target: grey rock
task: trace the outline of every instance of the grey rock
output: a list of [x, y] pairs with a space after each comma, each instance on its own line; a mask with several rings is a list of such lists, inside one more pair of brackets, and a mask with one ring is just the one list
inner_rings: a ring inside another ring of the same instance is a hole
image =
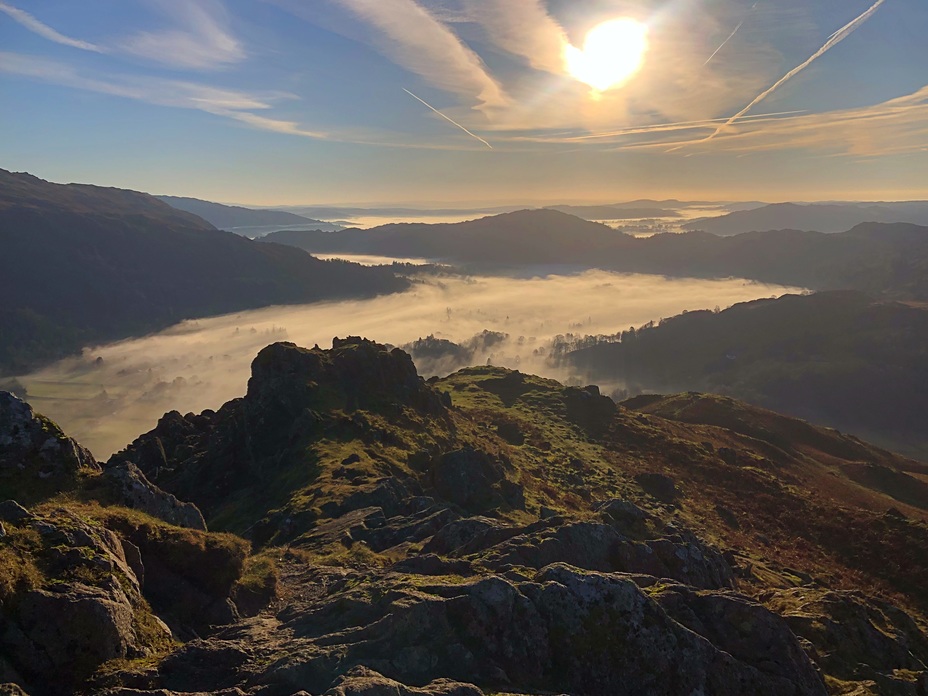
[[0, 652], [13, 670], [34, 686], [49, 685], [41, 691], [54, 693], [79, 682], [104, 662], [117, 658], [133, 658], [147, 655], [152, 640], [169, 640], [170, 633], [152, 617], [144, 637], [138, 630], [138, 612], [147, 612], [138, 579], [127, 561], [121, 541], [113, 532], [62, 510], [31, 524], [40, 532], [41, 548], [34, 552], [43, 558], [43, 565], [55, 570], [58, 580], [53, 584], [18, 588], [12, 600], [5, 605], [0, 624]]
[[423, 687], [409, 687], [397, 681], [389, 679], [374, 671], [362, 666], [357, 666], [338, 679], [331, 689], [326, 691], [324, 696], [483, 696], [483, 691], [472, 685], [443, 679], [434, 680]]
[[7, 479], [13, 481], [14, 496], [21, 499], [25, 496], [38, 498], [73, 488], [76, 484], [76, 476], [83, 471], [99, 471], [100, 467], [89, 452], [63, 433], [59, 427], [49, 420], [36, 414], [30, 405], [8, 392], [0, 391], [0, 481]]
[[640, 524], [650, 518], [650, 515], [632, 502], [622, 499], [617, 498], [601, 503], [596, 507], [597, 511], [609, 517], [616, 522], [634, 525]]
[[136, 465], [130, 462], [123, 462], [106, 467], [104, 476], [127, 507], [139, 510], [156, 518], [178, 526], [205, 531], [206, 525], [201, 512], [194, 504], [180, 501], [173, 495], [162, 490], [150, 482]]
[[489, 567], [498, 569], [509, 566], [525, 566], [538, 569], [557, 563], [564, 563], [588, 570], [649, 575], [661, 578], [668, 578], [704, 589], [732, 588], [735, 584], [734, 573], [719, 551], [703, 543], [692, 534], [684, 532], [669, 537], [640, 541], [629, 539], [610, 525], [592, 522], [561, 523], [547, 526], [540, 522], [524, 528], [519, 533], [472, 555], [473, 560], [478, 559]]
[[439, 529], [434, 535], [423, 547], [422, 552], [443, 555], [461, 555], [484, 549], [517, 535], [522, 531], [519, 527], [508, 525], [488, 517], [477, 516], [454, 521]]
[[[639, 587], [640, 579], [625, 575], [585, 572], [560, 563], [543, 569], [531, 580], [509, 581], [499, 577], [487, 577], [462, 584], [419, 584], [406, 590], [390, 584], [389, 577], [327, 595], [310, 609], [283, 613], [281, 630], [293, 636], [260, 680], [324, 692], [333, 671], [359, 664], [401, 684], [426, 684], [440, 678], [486, 685], [517, 684], [519, 690], [558, 691], [595, 696], [683, 694], [824, 696], [825, 689], [814, 668], [783, 620], [763, 607], [736, 596], [717, 605], [707, 602], [689, 610], [702, 618], [703, 626], [682, 624]], [[741, 620], [728, 633], [715, 630], [716, 621], [724, 621], [728, 611]], [[747, 644], [766, 647], [758, 652], [737, 651], [736, 635]], [[699, 604], [701, 593], [674, 596]], [[728, 603], [744, 603], [731, 611]], [[659, 593], [659, 585], [647, 590]]]
[[888, 602], [849, 591], [831, 591], [818, 588], [800, 587], [773, 592], [766, 602], [767, 606], [783, 616], [790, 629], [804, 641], [810, 655], [825, 673], [845, 682], [860, 682], [862, 687], [872, 683], [873, 693], [922, 695], [928, 685], [928, 634], [908, 615]]

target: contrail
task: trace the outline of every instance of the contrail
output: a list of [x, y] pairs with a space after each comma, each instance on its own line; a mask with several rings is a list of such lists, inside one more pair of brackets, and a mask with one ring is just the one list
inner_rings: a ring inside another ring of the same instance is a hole
[[462, 125], [458, 123], [407, 89], [402, 88], [406, 93], [421, 103], [429, 109], [467, 134], [485, 145], [492, 150], [493, 148], [491, 144], [479, 136], [475, 134]]
[[740, 29], [744, 23], [743, 19], [735, 28], [731, 33], [719, 46], [709, 57], [704, 63], [703, 67], [709, 63], [735, 35]]
[[703, 142], [710, 140], [741, 118], [755, 106], [765, 99], [794, 76], [806, 68], [826, 52], [852, 34], [858, 27], [869, 19], [886, 0], [877, 0], [870, 8], [833, 34], [820, 49], [804, 62], [789, 72], [769, 88], [756, 97], [745, 107], [717, 129], [714, 133], [707, 137]]
[[[708, 58], [703, 65], [703, 67], [708, 64], [737, 33], [742, 27], [746, 20], [742, 20], [731, 33]], [[750, 9], [751, 12], [757, 7], [758, 2], [755, 2]]]

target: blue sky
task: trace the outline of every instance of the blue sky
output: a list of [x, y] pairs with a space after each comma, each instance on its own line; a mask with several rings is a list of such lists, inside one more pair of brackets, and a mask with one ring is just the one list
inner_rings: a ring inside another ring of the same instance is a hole
[[[615, 201], [639, 197], [786, 200], [928, 198], [928, 2], [919, 0], [497, 0], [0, 0], [0, 166], [58, 181], [77, 181], [250, 204]], [[625, 17], [638, 21], [648, 44], [632, 77], [599, 93], [567, 69], [566, 46], [583, 49], [586, 33], [600, 23]]]

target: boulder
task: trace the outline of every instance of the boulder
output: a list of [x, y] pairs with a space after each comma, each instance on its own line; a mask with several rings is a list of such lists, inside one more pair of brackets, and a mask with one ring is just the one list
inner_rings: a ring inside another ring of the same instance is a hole
[[338, 680], [323, 696], [483, 696], [483, 691], [472, 685], [443, 679], [435, 680], [420, 688], [410, 687], [382, 675], [363, 666], [356, 666]]
[[8, 392], [0, 391], [0, 484], [4, 493], [29, 504], [66, 490], [71, 490], [77, 486], [80, 474], [101, 471], [99, 466], [89, 451], [64, 434], [56, 424], [33, 411], [30, 405]]
[[618, 525], [620, 529], [634, 530], [642, 527], [646, 521], [650, 519], [651, 515], [633, 503], [627, 500], [617, 498], [605, 501], [596, 506], [596, 510], [608, 519]]
[[128, 562], [120, 538], [109, 530], [61, 510], [42, 516], [36, 516], [30, 523], [37, 541], [22, 562], [43, 570], [29, 581], [16, 583], [11, 594], [0, 598], [0, 652], [14, 671], [39, 694], [66, 693], [109, 659], [143, 657], [166, 646], [171, 640], [170, 632], [151, 612], [141, 593], [140, 582]]
[[831, 591], [819, 588], [801, 587], [774, 591], [765, 596], [765, 605], [783, 616], [790, 629], [805, 642], [808, 652], [825, 674], [843, 682], [859, 683], [877, 694], [924, 694], [928, 685], [928, 634], [904, 611], [888, 602], [849, 591]]
[[104, 477], [122, 504], [130, 508], [139, 510], [151, 516], [177, 526], [206, 531], [206, 526], [202, 514], [194, 504], [180, 501], [173, 495], [162, 490], [150, 482], [137, 466], [128, 461], [106, 467]]
[[663, 474], [655, 473], [641, 473], [634, 477], [636, 481], [644, 491], [660, 502], [671, 504], [675, 503], [681, 494], [674, 481], [669, 477]]
[[505, 505], [512, 507], [524, 507], [524, 497], [521, 486], [508, 480], [504, 466], [498, 459], [487, 453], [468, 447], [446, 453], [433, 462], [429, 472], [428, 481], [437, 496], [474, 513], [484, 512]]
[[0, 503], [0, 520], [7, 522], [16, 523], [31, 519], [33, 516], [23, 507], [13, 500], [7, 500]]

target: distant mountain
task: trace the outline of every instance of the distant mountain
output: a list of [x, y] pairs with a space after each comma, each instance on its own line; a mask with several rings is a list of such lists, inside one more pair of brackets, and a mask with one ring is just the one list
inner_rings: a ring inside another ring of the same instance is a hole
[[683, 225], [684, 229], [705, 231], [713, 234], [727, 236], [745, 232], [786, 229], [791, 229], [829, 233], [843, 232], [859, 224], [869, 222], [895, 223], [900, 222], [928, 225], [928, 202], [916, 202], [861, 204], [805, 204], [783, 203], [768, 205], [753, 210], [737, 211], [720, 217], [699, 219]]
[[370, 254], [398, 257], [423, 257], [477, 265], [483, 268], [547, 264], [565, 264], [627, 272], [653, 273], [684, 277], [739, 277], [817, 289], [858, 289], [869, 293], [928, 300], [928, 228], [905, 224], [865, 224], [841, 234], [781, 230], [722, 237], [700, 232], [658, 235], [648, 238], [635, 238], [603, 225], [553, 210], [526, 210], [455, 224], [394, 224], [363, 230], [352, 229], [337, 233], [285, 231], [267, 236], [265, 240], [296, 246], [311, 252]]
[[632, 393], [692, 390], [726, 394], [789, 414], [863, 435], [880, 444], [928, 459], [928, 306], [874, 301], [860, 293], [843, 291], [741, 303], [719, 313], [708, 311], [690, 312], [632, 332], [622, 332], [620, 343], [601, 344], [570, 353], [568, 359], [589, 381], [621, 383]]
[[674, 210], [651, 207], [641, 207], [637, 208], [620, 206], [583, 206], [561, 205], [547, 208], [569, 214], [583, 219], [596, 221], [603, 220], [658, 218], [675, 218], [682, 216]]
[[155, 197], [176, 209], [188, 212], [200, 217], [219, 229], [234, 231], [250, 236], [247, 232], [249, 228], [304, 226], [305, 229], [318, 229], [328, 231], [343, 229], [340, 225], [330, 223], [279, 210], [266, 209], [254, 209], [243, 207], [225, 205], [192, 198], [161, 195]]
[[713, 203], [706, 201], [682, 201], [675, 199], [665, 199], [661, 200], [649, 199], [636, 199], [634, 200], [611, 204], [610, 207], [627, 208], [659, 208], [678, 209], [696, 206], [713, 205]]
[[553, 210], [525, 210], [458, 223], [442, 223], [438, 224], [410, 223], [390, 224], [365, 230], [351, 229], [336, 234], [311, 232], [283, 231], [266, 236], [262, 241], [292, 245], [317, 253], [354, 253], [401, 257], [413, 256], [427, 258], [451, 259], [456, 261], [510, 264], [529, 263], [557, 263], [563, 260], [565, 242], [571, 239], [578, 249], [604, 248], [622, 235], [606, 226]]
[[354, 218], [363, 217], [383, 218], [397, 220], [405, 218], [457, 217], [470, 217], [474, 218], [485, 215], [503, 213], [518, 210], [520, 206], [495, 206], [475, 208], [458, 207], [422, 208], [406, 206], [333, 206], [309, 205], [307, 206], [285, 206], [286, 210], [304, 216], [317, 217], [329, 220], [349, 220]]
[[144, 193], [76, 184], [56, 185], [26, 174], [16, 174], [0, 170], [0, 335], [0, 373], [20, 372], [80, 350], [83, 345], [148, 333], [184, 319], [285, 303], [297, 303], [343, 297], [364, 297], [403, 289], [408, 285], [385, 269], [368, 269], [354, 264], [323, 262], [280, 245], [259, 243], [214, 228], [207, 222]]

